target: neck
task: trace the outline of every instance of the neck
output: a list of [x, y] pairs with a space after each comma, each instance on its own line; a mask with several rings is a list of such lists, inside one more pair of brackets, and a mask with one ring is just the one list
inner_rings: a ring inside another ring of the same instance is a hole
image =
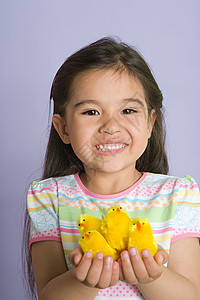
[[127, 189], [137, 182], [141, 177], [142, 175], [140, 172], [135, 169], [131, 172], [127, 173], [127, 171], [123, 173], [121, 170], [119, 175], [117, 171], [117, 173], [109, 173], [99, 172], [95, 170], [88, 170], [83, 174], [80, 177], [82, 182], [88, 190], [97, 194], [99, 194], [106, 195], [119, 193]]

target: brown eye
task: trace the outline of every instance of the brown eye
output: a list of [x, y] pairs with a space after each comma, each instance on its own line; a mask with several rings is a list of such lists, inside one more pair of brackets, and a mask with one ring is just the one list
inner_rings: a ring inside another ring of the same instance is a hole
[[122, 209], [122, 207], [119, 208]]
[[133, 223], [134, 226], [136, 223]]

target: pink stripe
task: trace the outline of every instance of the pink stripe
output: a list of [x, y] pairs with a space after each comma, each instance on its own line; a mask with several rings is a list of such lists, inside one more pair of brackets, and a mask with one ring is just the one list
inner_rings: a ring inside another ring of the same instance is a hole
[[60, 237], [50, 236], [43, 236], [41, 237], [31, 238], [29, 246], [30, 252], [31, 250], [31, 245], [36, 242], [45, 241], [53, 241], [62, 242], [61, 238]]
[[52, 192], [55, 190], [48, 188], [50, 187], [45, 187], [41, 189], [34, 189], [34, 188], [33, 186], [33, 190], [29, 190], [28, 193], [28, 195], [34, 195], [36, 193], [40, 193], [44, 191], [47, 192], [48, 191]]
[[188, 186], [188, 184], [183, 185], [182, 183], [180, 186], [182, 188], [189, 189], [187, 188], [192, 189], [198, 189], [198, 186], [195, 182], [192, 186]]
[[60, 232], [69, 233], [79, 233], [79, 230], [77, 229], [70, 229], [64, 228], [60, 228]]
[[138, 186], [145, 178], [148, 174], [147, 172], [141, 172], [142, 174], [142, 176], [136, 183], [126, 190], [122, 192], [115, 194], [111, 195], [107, 195], [97, 194], [90, 191], [85, 187], [79, 177], [78, 173], [75, 174], [74, 177], [81, 189], [88, 195], [96, 198], [107, 199], [112, 199], [114, 196], [115, 198], [120, 197], [126, 195]]
[[200, 231], [199, 233], [193, 232], [189, 232], [191, 233], [185, 233], [178, 235], [174, 236], [171, 238], [171, 242], [173, 242], [180, 239], [192, 237], [198, 237], [200, 240]]
[[153, 234], [161, 234], [172, 230], [172, 227], [168, 227], [163, 229], [157, 230], [153, 230]]

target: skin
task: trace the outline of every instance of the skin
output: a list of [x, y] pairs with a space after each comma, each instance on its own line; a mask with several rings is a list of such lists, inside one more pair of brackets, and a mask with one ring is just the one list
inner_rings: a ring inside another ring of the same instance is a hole
[[[103, 194], [111, 194], [119, 192], [126, 189], [134, 184], [142, 176], [135, 168], [135, 162], [142, 154], [146, 148], [153, 126], [156, 117], [154, 109], [148, 117], [144, 90], [140, 82], [136, 78], [125, 73], [117, 73], [112, 70], [106, 71], [92, 71], [75, 79], [73, 92], [66, 109], [66, 113], [64, 118], [57, 114], [53, 116], [53, 124], [65, 144], [71, 143], [73, 149], [75, 153], [84, 164], [85, 172], [81, 179], [86, 187], [93, 192]], [[111, 144], [122, 143], [126, 145], [120, 153], [116, 151], [110, 151], [106, 153], [98, 151], [95, 146], [99, 144]]]
[[[74, 151], [84, 164], [85, 173], [81, 178], [84, 185], [91, 191], [98, 194], [114, 194], [125, 190], [131, 186], [142, 176], [135, 168], [136, 160], [142, 155], [148, 143], [156, 117], [154, 109], [148, 114], [144, 91], [142, 85], [134, 76], [130, 76], [125, 72], [118, 73], [111, 70], [105, 71], [90, 71], [76, 78], [73, 84], [71, 97], [67, 105], [64, 118], [57, 114], [53, 116], [53, 124], [64, 144], [71, 144]], [[94, 299], [99, 290], [116, 284], [119, 280], [138, 285], [146, 299], [172, 300], [183, 299], [199, 300], [200, 290], [200, 254], [198, 238], [185, 238], [172, 243], [169, 255], [160, 247], [154, 258], [146, 249], [142, 250], [142, 259], [136, 249], [132, 248], [122, 252], [119, 262], [113, 262], [112, 257], [102, 257], [101, 253], [97, 253], [93, 261], [91, 253], [87, 252], [83, 255], [79, 246], [70, 253], [69, 258], [73, 265], [72, 271], [67, 268], [61, 243], [50, 241], [33, 243], [32, 248], [32, 262], [38, 293], [40, 300]], [[126, 145], [121, 151], [109, 151], [105, 153], [98, 151], [96, 146], [100, 144], [112, 144], [114, 143]], [[168, 268], [162, 265], [168, 260]]]

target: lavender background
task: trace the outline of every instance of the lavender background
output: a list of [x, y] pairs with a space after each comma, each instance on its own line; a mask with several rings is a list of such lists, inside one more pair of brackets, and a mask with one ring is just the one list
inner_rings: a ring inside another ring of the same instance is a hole
[[9, 0], [0, 2], [0, 36], [1, 44], [0, 57], [1, 63], [0, 74], [1, 98], [0, 115], [1, 153], [0, 158], [1, 208], [0, 227], [1, 225], [0, 267], [1, 273], [0, 300], [24, 299], [21, 276], [20, 253], [20, 246], [22, 230], [22, 219], [27, 189], [32, 180], [40, 178], [42, 165], [47, 141], [48, 130], [49, 96], [51, 83], [58, 68], [68, 56], [86, 44], [108, 35], [117, 35], [124, 41], [137, 47], [150, 65], [164, 96], [164, 100], [167, 129], [168, 134], [167, 147], [170, 165], [170, 175], [183, 176], [190, 173], [200, 185], [199, 168], [200, 164], [199, 151], [200, 146], [199, 131], [199, 79], [200, 61], [199, 57], [200, 49], [200, 2], [196, 0], [170, 0], [166, 2], [158, 0], [145, 1], [127, 0], [103, 0], [99, 1], [89, 0], [79, 1], [75, 0], [71, 1], [62, 0], [24, 1]]

